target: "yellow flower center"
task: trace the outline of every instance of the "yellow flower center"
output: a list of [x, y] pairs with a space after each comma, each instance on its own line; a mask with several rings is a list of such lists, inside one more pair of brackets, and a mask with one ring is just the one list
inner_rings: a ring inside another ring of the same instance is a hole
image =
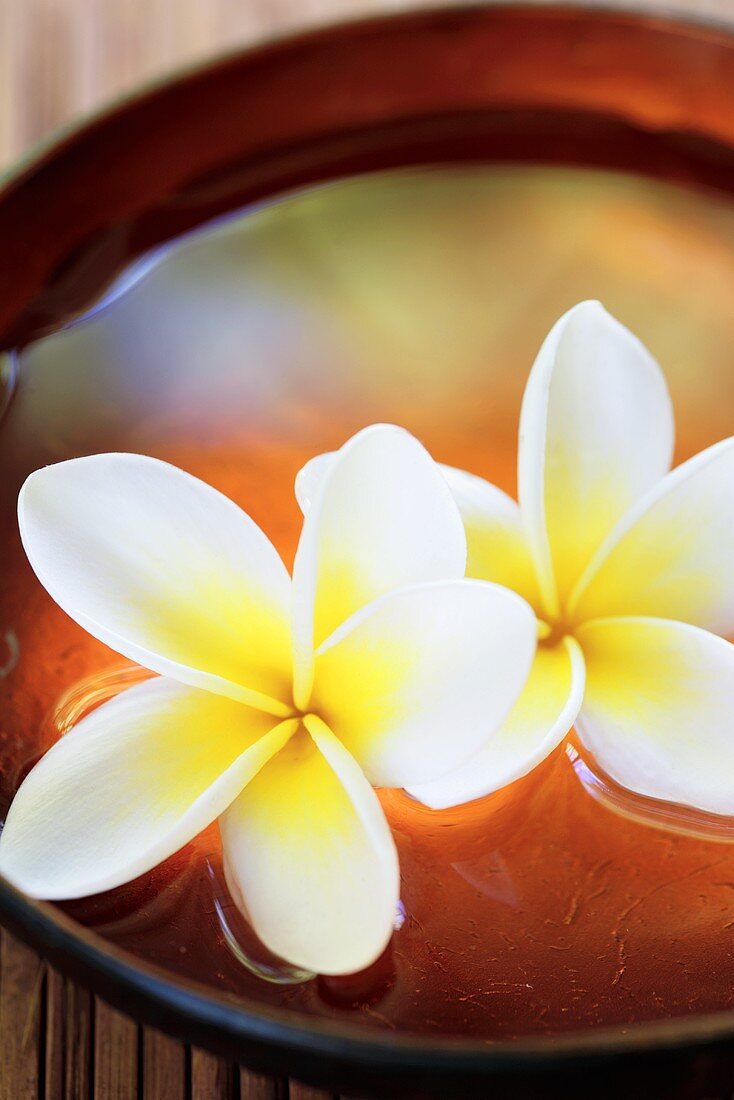
[[559, 644], [566, 636], [573, 635], [573, 625], [560, 617], [559, 619], [549, 623], [542, 619], [538, 619], [537, 628], [537, 635], [539, 645], [545, 648], [552, 648]]

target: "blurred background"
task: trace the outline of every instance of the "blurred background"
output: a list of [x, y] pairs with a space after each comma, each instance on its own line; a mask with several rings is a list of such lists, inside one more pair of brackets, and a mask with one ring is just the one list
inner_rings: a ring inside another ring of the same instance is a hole
[[361, 13], [408, 6], [404, 0], [0, 0], [0, 171], [25, 149], [56, 127], [145, 82], [220, 52], [288, 28]]
[[[6, 168], [21, 152], [60, 125], [147, 81], [270, 33], [364, 13], [419, 6], [419, 0], [0, 0], [0, 171]], [[683, 10], [703, 19], [734, 18], [734, 0], [607, 0], [598, 6], [645, 8], [652, 11]]]

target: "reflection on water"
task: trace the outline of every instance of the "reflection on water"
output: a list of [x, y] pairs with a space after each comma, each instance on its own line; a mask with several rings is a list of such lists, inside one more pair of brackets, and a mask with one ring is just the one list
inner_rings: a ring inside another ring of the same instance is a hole
[[311, 972], [291, 965], [269, 952], [255, 934], [251, 926], [235, 905], [227, 888], [222, 871], [210, 860], [206, 860], [206, 865], [214, 900], [215, 911], [226, 943], [235, 959], [250, 973], [261, 980], [277, 985], [296, 985], [313, 979], [316, 975]]
[[2, 637], [2, 644], [4, 648], [0, 648], [0, 679], [3, 679], [9, 675], [17, 665], [20, 654], [18, 639], [14, 631], [8, 629]]
[[70, 686], [61, 696], [47, 719], [52, 728], [51, 735], [54, 740], [68, 732], [85, 716], [102, 704], [108, 701], [125, 689], [150, 678], [151, 674], [138, 666], [126, 664], [118, 668], [109, 669], [93, 674]]
[[[248, 511], [290, 561], [301, 524], [292, 481], [306, 458], [337, 445], [370, 420], [398, 421], [416, 433], [439, 459], [483, 474], [514, 493], [518, 409], [530, 364], [551, 323], [576, 300], [597, 296], [648, 344], [664, 366], [679, 414], [678, 459], [731, 433], [734, 415], [734, 209], [722, 197], [626, 176], [584, 170], [477, 167], [378, 174], [321, 188], [247, 214], [183, 242], [146, 270], [134, 272], [85, 320], [28, 348], [0, 432], [0, 742], [0, 817], [29, 764], [84, 713], [141, 675], [69, 621], [40, 588], [24, 560], [17, 534], [15, 499], [24, 474], [45, 463], [89, 452], [118, 449], [146, 452], [176, 463], [223, 491]], [[487, 800], [438, 815], [397, 792], [380, 792], [401, 856], [403, 913], [391, 947], [365, 976], [304, 981], [258, 951], [243, 920], [222, 895], [221, 846], [215, 825], [153, 872], [114, 892], [63, 904], [65, 911], [141, 957], [229, 994], [326, 1017], [358, 1012], [366, 1027], [495, 1038], [564, 1031], [734, 1008], [734, 845], [716, 843], [711, 833], [659, 830], [617, 803], [586, 760], [570, 762], [562, 749], [530, 776]]]
[[17, 377], [18, 360], [16, 355], [6, 352], [0, 352], [0, 419], [1, 419], [9, 404], [13, 394]]
[[[502, 448], [514, 448], [516, 413], [526, 373], [544, 334], [561, 313], [582, 298], [597, 297], [647, 343], [664, 365], [677, 409], [687, 409], [680, 455], [728, 434], [734, 386], [729, 350], [734, 343], [734, 212], [724, 200], [696, 195], [677, 187], [610, 173], [553, 169], [476, 168], [394, 173], [327, 186], [229, 221], [174, 248], [164, 263], [148, 261], [86, 321], [41, 341], [24, 355], [25, 391], [11, 428], [17, 446], [42, 437], [44, 462], [99, 445], [129, 445], [132, 420], [139, 449], [179, 440], [207, 442], [215, 424], [219, 441], [239, 440], [245, 432], [300, 439], [308, 448], [331, 444], [371, 420], [400, 420], [453, 461], [470, 456], [477, 467], [491, 472]], [[499, 478], [512, 480], [500, 461]]]
[[607, 809], [638, 823], [666, 831], [703, 839], [731, 844], [734, 840], [734, 818], [705, 812], [691, 807], [662, 802], [628, 790], [621, 786], [603, 772], [592, 758], [586, 759], [585, 754], [568, 744], [566, 751], [575, 773], [586, 792]]
[[511, 873], [501, 853], [496, 851], [490, 851], [480, 854], [475, 860], [461, 860], [452, 864], [453, 869], [471, 885], [478, 889], [491, 900], [514, 908], [518, 907], [518, 893]]

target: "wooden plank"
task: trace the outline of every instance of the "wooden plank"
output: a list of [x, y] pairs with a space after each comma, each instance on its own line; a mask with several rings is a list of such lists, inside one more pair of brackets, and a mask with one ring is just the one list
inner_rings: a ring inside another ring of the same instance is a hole
[[143, 1100], [186, 1100], [186, 1053], [184, 1045], [155, 1030], [147, 1028], [143, 1030], [143, 1071], [142, 1094]]
[[90, 1092], [92, 998], [89, 993], [65, 979], [56, 971], [49, 969], [47, 977], [46, 1012], [45, 1100], [89, 1100]]
[[2, 1056], [0, 1060], [0, 1100], [37, 1100], [40, 1094], [40, 1032], [45, 966], [35, 953], [2, 931], [0, 935], [0, 1035], [2, 1039]]
[[[330, 15], [342, 18], [365, 0], [139, 0], [0, 0], [0, 168], [49, 130], [144, 81], [283, 27], [302, 25]], [[371, 0], [375, 9], [389, 5], [393, 0]]]
[[239, 1071], [240, 1079], [240, 1100], [288, 1100], [288, 1086], [286, 1081], [261, 1075], [240, 1067]]
[[331, 1093], [291, 1080], [289, 1084], [289, 1096], [290, 1100], [336, 1100]]
[[234, 1070], [231, 1064], [197, 1048], [192, 1048], [191, 1057], [191, 1100], [234, 1100]]
[[65, 981], [59, 973], [49, 968], [47, 975], [46, 1004], [46, 1045], [45, 1068], [45, 1092], [46, 1100], [65, 1100], [65, 1063], [66, 1059], [65, 1024], [66, 1007], [65, 1000]]
[[66, 1045], [65, 1100], [86, 1100], [91, 1095], [93, 999], [88, 990], [81, 988], [66, 980], [67, 994], [67, 1013], [65, 1029]]
[[138, 1026], [133, 1022], [96, 997], [94, 1019], [94, 1100], [138, 1100]]

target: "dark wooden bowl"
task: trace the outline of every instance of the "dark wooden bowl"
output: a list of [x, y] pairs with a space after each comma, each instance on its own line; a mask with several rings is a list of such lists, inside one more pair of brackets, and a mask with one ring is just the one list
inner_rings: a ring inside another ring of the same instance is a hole
[[[278, 41], [222, 60], [128, 100], [50, 145], [6, 182], [0, 194], [0, 349], [16, 349], [77, 315], [134, 257], [224, 212], [305, 184], [390, 166], [483, 159], [613, 167], [734, 192], [734, 37], [722, 28], [689, 25], [646, 16], [543, 7], [478, 7], [435, 11], [348, 24]], [[731, 1090], [734, 1079], [734, 1013], [505, 1043], [366, 1034], [354, 1025], [313, 1020], [198, 988], [124, 955], [47, 904], [32, 902], [0, 881], [0, 920], [67, 973], [140, 1019], [263, 1071], [285, 1073], [354, 1095], [443, 1096], [495, 1093], [514, 1097], [563, 1094], [691, 1096]]]

